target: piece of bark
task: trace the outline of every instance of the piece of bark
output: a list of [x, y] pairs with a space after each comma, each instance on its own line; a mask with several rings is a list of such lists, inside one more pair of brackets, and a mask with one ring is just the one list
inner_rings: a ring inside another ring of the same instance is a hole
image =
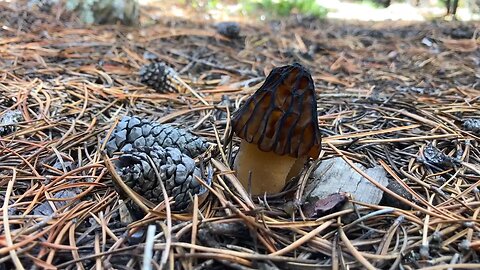
[[[382, 205], [390, 206], [393, 207], [407, 210], [411, 208], [410, 206], [406, 204], [392, 196], [387, 193], [385, 193], [380, 203]], [[398, 195], [410, 201], [412, 201], [412, 196], [405, 188], [395, 181], [390, 181], [387, 187], [389, 189]]]
[[[311, 201], [317, 198], [324, 198], [334, 193], [344, 192], [350, 194], [353, 200], [371, 204], [379, 204], [384, 192], [378, 188], [368, 180], [363, 177], [341, 158], [333, 158], [322, 162], [318, 168], [312, 174], [312, 179], [307, 185], [303, 196], [304, 201]], [[355, 165], [380, 184], [384, 186], [388, 184], [387, 172], [380, 166], [376, 166], [372, 168], [366, 168], [360, 164]]]

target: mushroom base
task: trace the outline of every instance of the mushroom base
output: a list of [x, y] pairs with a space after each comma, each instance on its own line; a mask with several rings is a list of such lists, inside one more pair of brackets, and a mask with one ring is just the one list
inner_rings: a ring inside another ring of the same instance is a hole
[[251, 195], [263, 195], [264, 193], [271, 194], [280, 192], [284, 187], [288, 178], [287, 176], [291, 175], [290, 171], [298, 159], [286, 155], [280, 156], [272, 152], [265, 152], [258, 149], [257, 145], [242, 140], [239, 151], [235, 159], [234, 168], [237, 173], [237, 177], [242, 184], [248, 191], [250, 173], [251, 171]]

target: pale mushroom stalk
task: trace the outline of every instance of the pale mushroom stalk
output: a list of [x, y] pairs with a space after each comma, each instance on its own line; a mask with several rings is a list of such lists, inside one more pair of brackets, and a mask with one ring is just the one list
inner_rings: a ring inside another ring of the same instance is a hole
[[251, 182], [251, 194], [258, 195], [266, 193], [277, 193], [281, 191], [286, 184], [287, 176], [297, 159], [289, 156], [279, 156], [272, 152], [265, 152], [258, 149], [257, 145], [242, 140], [239, 151], [236, 157], [234, 167], [237, 173], [237, 177], [246, 189]]
[[318, 125], [315, 93], [313, 80], [307, 70], [298, 64], [295, 64], [273, 69], [263, 84], [232, 117], [232, 128], [236, 135], [242, 139], [239, 150], [234, 163], [234, 167], [238, 178], [246, 189], [251, 182], [251, 194], [256, 195], [278, 193], [283, 189], [287, 181], [299, 174], [308, 158], [318, 158], [321, 146], [321, 139]]

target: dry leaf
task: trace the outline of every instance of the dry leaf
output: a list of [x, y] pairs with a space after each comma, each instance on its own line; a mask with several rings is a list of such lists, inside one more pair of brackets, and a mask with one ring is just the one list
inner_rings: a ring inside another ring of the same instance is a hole
[[340, 193], [335, 193], [319, 199], [313, 203], [308, 203], [304, 205], [303, 211], [306, 216], [312, 218], [317, 218], [329, 214], [338, 210], [347, 202], [348, 198], [348, 193], [342, 192], [338, 192]]
[[329, 83], [337, 84], [342, 85], [348, 87], [352, 87], [356, 84], [352, 83], [350, 83], [346, 81], [340, 79], [330, 74], [326, 73], [322, 73], [322, 75], [314, 76], [313, 79], [316, 80], [320, 80], [325, 81]]
[[330, 70], [335, 72], [336, 71], [342, 71], [349, 74], [356, 73], [360, 73], [359, 68], [354, 64], [352, 60], [348, 59], [343, 56], [341, 56], [330, 66]]
[[472, 39], [460, 39], [456, 40], [452, 39], [443, 39], [442, 41], [446, 48], [453, 51], [460, 52], [472, 52], [478, 49], [478, 45], [476, 40]]

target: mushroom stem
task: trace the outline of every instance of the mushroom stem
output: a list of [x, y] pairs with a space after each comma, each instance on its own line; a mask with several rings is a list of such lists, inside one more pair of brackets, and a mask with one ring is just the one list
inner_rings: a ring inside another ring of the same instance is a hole
[[251, 172], [251, 195], [263, 195], [264, 193], [271, 194], [280, 192], [284, 187], [287, 180], [289, 180], [287, 177], [297, 159], [286, 155], [281, 156], [271, 152], [265, 152], [258, 149], [257, 145], [249, 143], [242, 139], [239, 151], [235, 159], [234, 166], [239, 180], [245, 188], [248, 188], [250, 172]]
[[286, 180], [287, 182], [291, 180], [293, 178], [300, 175], [300, 174], [304, 168], [305, 165], [308, 159], [307, 157], [298, 157], [295, 162], [291, 168], [286, 178]]

